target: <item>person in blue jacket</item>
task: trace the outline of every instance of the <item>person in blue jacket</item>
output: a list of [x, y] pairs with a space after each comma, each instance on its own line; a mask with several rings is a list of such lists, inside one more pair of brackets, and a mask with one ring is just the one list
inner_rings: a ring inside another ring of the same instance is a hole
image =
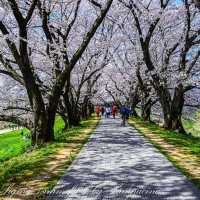
[[122, 126], [125, 126], [126, 125], [126, 121], [128, 118], [131, 112], [131, 110], [124, 104], [123, 104], [120, 109], [121, 117], [122, 115]]

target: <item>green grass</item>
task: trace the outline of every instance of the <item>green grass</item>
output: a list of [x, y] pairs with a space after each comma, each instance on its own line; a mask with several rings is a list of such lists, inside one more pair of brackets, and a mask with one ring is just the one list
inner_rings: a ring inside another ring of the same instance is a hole
[[59, 134], [59, 133], [63, 132], [63, 130], [65, 126], [63, 119], [59, 116], [57, 116], [55, 122], [54, 129], [55, 135]]
[[196, 137], [200, 137], [200, 121], [198, 120], [183, 119], [183, 125], [187, 133], [191, 133], [192, 135]]
[[[28, 178], [37, 176], [39, 172], [44, 169], [50, 158], [58, 152], [58, 150], [64, 148], [69, 143], [76, 143], [77, 141], [77, 145], [80, 149], [84, 145], [88, 138], [86, 138], [80, 141], [73, 140], [74, 136], [81, 135], [84, 130], [90, 127], [94, 127], [97, 123], [97, 121], [94, 117], [88, 120], [80, 122], [80, 126], [71, 128], [63, 132], [64, 123], [59, 116], [56, 120], [55, 129], [55, 133], [56, 141], [48, 144], [44, 145], [37, 149], [35, 149], [29, 153], [24, 153], [1, 163], [0, 164], [0, 190], [2, 191], [7, 188], [10, 183], [19, 183]], [[49, 187], [55, 184], [60, 175], [53, 177], [49, 182]], [[70, 164], [74, 157], [74, 156], [65, 162], [67, 167]]]
[[36, 176], [38, 172], [45, 164], [48, 160], [47, 161], [47, 156], [56, 152], [58, 146], [53, 144], [51, 145], [45, 146], [30, 153], [25, 153], [19, 156], [13, 158], [7, 161], [0, 164], [0, 188], [6, 183], [14, 182], [18, 182], [22, 181], [25, 176], [25, 174], [29, 175]]
[[[23, 136], [27, 135], [29, 134], [29, 131], [27, 129], [23, 129], [23, 135], [21, 135], [22, 130], [10, 131], [12, 132], [0, 135], [0, 163], [2, 162], [10, 159], [24, 153], [27, 149], [28, 150], [31, 145], [31, 141], [29, 139], [25, 139]], [[54, 129], [56, 137], [58, 137], [61, 132], [62, 134], [62, 131], [64, 127], [64, 122], [61, 117], [57, 116], [55, 124]]]
[[[21, 134], [22, 129], [18, 131], [12, 131], [12, 132], [0, 135], [0, 163], [4, 161], [8, 160], [13, 157], [17, 156], [23, 153], [29, 147], [31, 143], [30, 140], [25, 140]], [[29, 132], [25, 129], [23, 129], [24, 135], [25, 135]]]

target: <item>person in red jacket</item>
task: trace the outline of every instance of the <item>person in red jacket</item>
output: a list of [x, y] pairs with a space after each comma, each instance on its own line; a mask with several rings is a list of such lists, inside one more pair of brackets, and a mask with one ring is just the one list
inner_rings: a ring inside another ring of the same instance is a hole
[[113, 105], [112, 108], [112, 113], [114, 120], [117, 113], [117, 106]]
[[97, 117], [101, 117], [100, 116], [101, 109], [99, 105], [96, 107], [96, 111]]

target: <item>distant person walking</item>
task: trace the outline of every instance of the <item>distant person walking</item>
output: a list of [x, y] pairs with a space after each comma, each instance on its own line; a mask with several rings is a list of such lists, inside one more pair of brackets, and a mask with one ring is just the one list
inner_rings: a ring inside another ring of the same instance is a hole
[[125, 106], [127, 105], [122, 105], [120, 109], [120, 111], [122, 119], [122, 126], [125, 126], [126, 124], [126, 122], [128, 118], [129, 117], [130, 111], [128, 107]]
[[103, 106], [102, 105], [101, 111], [101, 115], [104, 116], [105, 110]]
[[112, 108], [112, 113], [114, 120], [117, 113], [117, 106], [113, 105]]
[[109, 118], [111, 113], [111, 108], [110, 107], [106, 107], [105, 112], [106, 110], [106, 118]]
[[96, 107], [96, 114], [99, 119], [100, 115], [101, 109], [99, 105]]

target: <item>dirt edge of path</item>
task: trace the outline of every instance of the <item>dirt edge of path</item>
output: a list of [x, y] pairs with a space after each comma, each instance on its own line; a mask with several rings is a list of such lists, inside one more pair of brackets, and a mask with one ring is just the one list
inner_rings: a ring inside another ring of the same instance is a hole
[[3, 195], [0, 196], [0, 200], [33, 200], [44, 199], [45, 193], [54, 186], [59, 179], [64, 173], [78, 154], [96, 128], [99, 123], [99, 119], [96, 119], [96, 124], [95, 124], [90, 127], [84, 129], [82, 133], [78, 135], [73, 137], [73, 141], [77, 141], [75, 142], [67, 143], [64, 147], [59, 149], [55, 154], [48, 156], [48, 161], [45, 165], [45, 169], [44, 167], [39, 174], [35, 177], [31, 177], [19, 183], [15, 184], [14, 183], [9, 186]]

